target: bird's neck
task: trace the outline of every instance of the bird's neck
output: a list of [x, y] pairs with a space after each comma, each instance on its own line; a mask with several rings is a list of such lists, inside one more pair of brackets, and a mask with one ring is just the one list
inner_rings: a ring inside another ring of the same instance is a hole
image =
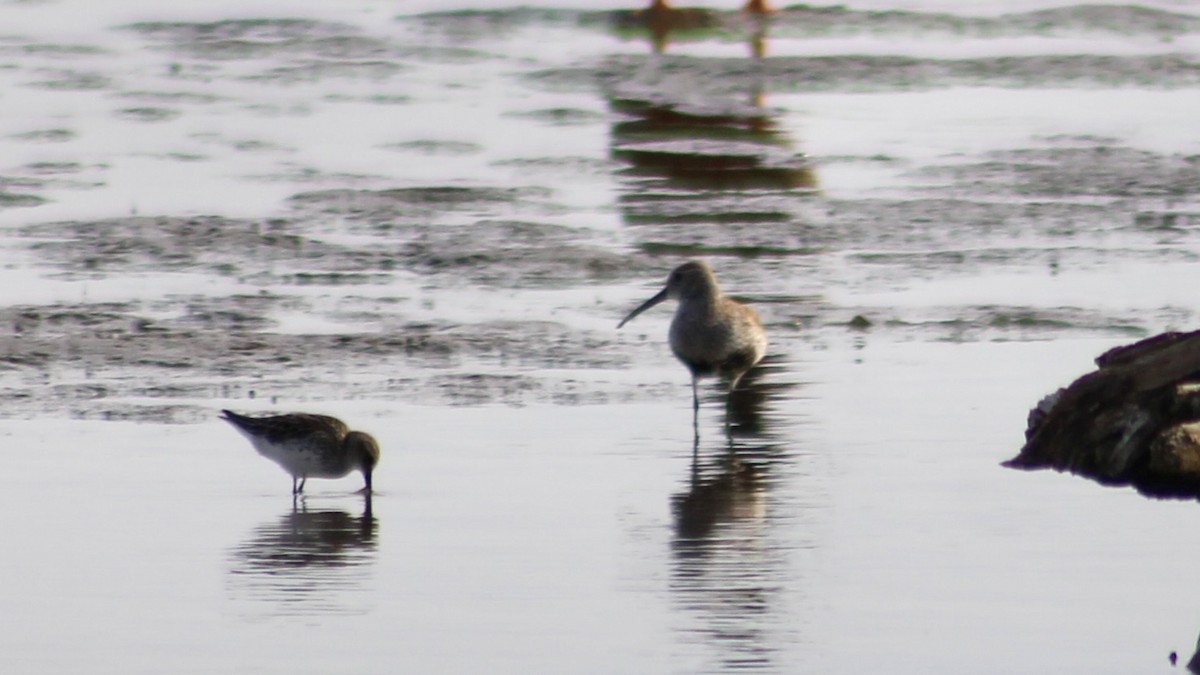
[[719, 296], [711, 294], [702, 294], [687, 298], [680, 303], [680, 311], [691, 314], [705, 316], [716, 312], [719, 304]]

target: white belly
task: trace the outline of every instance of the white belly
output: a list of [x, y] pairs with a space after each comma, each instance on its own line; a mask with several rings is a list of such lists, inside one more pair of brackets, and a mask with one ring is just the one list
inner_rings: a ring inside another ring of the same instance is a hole
[[332, 466], [326, 462], [316, 446], [310, 443], [296, 442], [277, 444], [258, 437], [247, 436], [256, 450], [265, 457], [276, 463], [293, 476], [328, 478], [339, 478], [350, 473], [350, 466]]

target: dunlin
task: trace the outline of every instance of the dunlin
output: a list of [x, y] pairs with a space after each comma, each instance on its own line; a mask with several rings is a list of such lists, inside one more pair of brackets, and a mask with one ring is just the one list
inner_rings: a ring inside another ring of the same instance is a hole
[[363, 432], [350, 430], [340, 419], [322, 415], [299, 413], [260, 417], [243, 416], [228, 410], [222, 410], [222, 417], [247, 438], [259, 453], [277, 463], [293, 477], [293, 494], [302, 493], [307, 478], [340, 478], [355, 470], [361, 471], [365, 481], [364, 492], [370, 494], [372, 487], [372, 472], [380, 457], [379, 446], [373, 437]]
[[619, 328], [649, 308], [668, 299], [678, 300], [678, 306], [669, 330], [669, 343], [674, 355], [692, 372], [693, 412], [698, 411], [697, 379], [704, 376], [717, 375], [726, 380], [732, 392], [742, 376], [762, 359], [767, 348], [766, 334], [757, 313], [750, 307], [724, 296], [711, 268], [703, 261], [690, 261], [679, 266], [671, 273], [664, 289], [635, 309], [619, 323]]

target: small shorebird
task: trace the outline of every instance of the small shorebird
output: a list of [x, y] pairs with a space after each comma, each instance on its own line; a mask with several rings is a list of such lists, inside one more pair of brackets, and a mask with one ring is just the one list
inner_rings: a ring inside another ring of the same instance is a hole
[[635, 309], [619, 323], [618, 329], [647, 309], [669, 298], [677, 299], [678, 306], [669, 330], [669, 343], [674, 355], [691, 371], [694, 415], [698, 410], [697, 378], [715, 374], [726, 380], [732, 393], [741, 377], [762, 359], [767, 349], [766, 334], [755, 310], [722, 294], [712, 269], [703, 261], [690, 261], [679, 266], [671, 272], [664, 289]]
[[261, 417], [243, 416], [228, 410], [222, 410], [222, 418], [246, 437], [260, 454], [277, 463], [293, 477], [293, 495], [302, 493], [307, 477], [328, 478], [340, 478], [355, 470], [361, 471], [365, 481], [363, 492], [369, 494], [372, 488], [372, 472], [380, 457], [379, 446], [373, 437], [363, 432], [350, 430], [340, 419], [322, 415], [298, 413]]

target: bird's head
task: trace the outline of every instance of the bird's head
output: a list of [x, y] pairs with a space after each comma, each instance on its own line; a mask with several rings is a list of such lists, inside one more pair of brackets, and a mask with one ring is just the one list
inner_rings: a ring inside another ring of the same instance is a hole
[[663, 289], [631, 312], [618, 325], [618, 329], [646, 310], [668, 299], [684, 300], [699, 299], [714, 299], [721, 294], [713, 270], [704, 261], [690, 261], [677, 267], [671, 272]]
[[365, 492], [372, 492], [372, 477], [373, 471], [380, 458], [380, 449], [376, 440], [369, 434], [358, 431], [352, 431], [346, 435], [343, 443], [356, 467], [363, 473], [365, 484]]

